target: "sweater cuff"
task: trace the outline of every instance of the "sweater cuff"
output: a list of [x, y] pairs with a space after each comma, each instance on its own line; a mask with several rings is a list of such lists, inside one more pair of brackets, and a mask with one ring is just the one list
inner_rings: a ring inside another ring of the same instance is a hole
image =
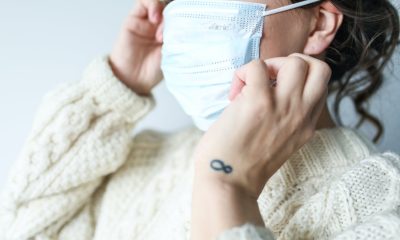
[[147, 96], [143, 96], [136, 93], [128, 87], [114, 75], [108, 60], [108, 55], [104, 55], [94, 59], [85, 70], [82, 81], [83, 87], [93, 96], [95, 100], [101, 107], [115, 111], [125, 117], [128, 121], [133, 122], [137, 121], [153, 109], [155, 105], [155, 99], [152, 93]]
[[249, 223], [248, 223], [243, 224], [243, 225], [231, 228], [226, 230], [219, 234], [216, 240], [270, 240], [274, 240], [275, 238], [273, 234], [270, 230], [265, 227], [259, 226]]

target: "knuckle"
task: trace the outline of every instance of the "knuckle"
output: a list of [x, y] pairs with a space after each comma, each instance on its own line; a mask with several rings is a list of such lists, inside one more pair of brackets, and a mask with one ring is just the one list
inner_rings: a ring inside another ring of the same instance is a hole
[[298, 53], [292, 53], [288, 56], [291, 57], [299, 57], [303, 55], [299, 53]]
[[263, 63], [264, 65], [264, 62], [260, 59], [256, 59], [250, 62], [250, 66], [254, 67], [254, 68], [262, 66]]
[[332, 72], [332, 70], [328, 63], [327, 63], [323, 61], [319, 60], [318, 62], [319, 64], [319, 68], [323, 75], [328, 78], [331, 76]]
[[308, 65], [306, 61], [300, 57], [296, 56], [290, 56], [288, 61], [291, 66], [297, 69], [307, 69], [308, 67]]

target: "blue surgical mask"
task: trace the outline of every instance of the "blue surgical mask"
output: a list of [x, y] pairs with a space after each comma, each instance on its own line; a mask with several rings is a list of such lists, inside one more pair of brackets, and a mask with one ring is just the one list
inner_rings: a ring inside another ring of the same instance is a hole
[[308, 0], [274, 9], [268, 11], [266, 4], [227, 0], [174, 0], [166, 6], [163, 13], [164, 17], [164, 26], [161, 68], [163, 72], [167, 88], [177, 100], [188, 115], [193, 119], [194, 123], [199, 129], [206, 131], [230, 103], [228, 96], [235, 70], [248, 62], [259, 58], [260, 46], [260, 40], [262, 36], [265, 16], [285, 11], [314, 3], [321, 0]]

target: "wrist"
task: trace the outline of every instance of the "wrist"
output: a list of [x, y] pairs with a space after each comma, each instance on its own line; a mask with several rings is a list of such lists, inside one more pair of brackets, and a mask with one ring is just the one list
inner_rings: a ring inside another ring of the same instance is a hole
[[214, 184], [221, 187], [236, 191], [240, 191], [242, 196], [246, 196], [247, 198], [251, 198], [257, 200], [259, 196], [265, 185], [266, 181], [265, 177], [262, 178], [254, 176], [258, 176], [261, 175], [253, 172], [249, 173], [232, 164], [227, 161], [212, 158], [208, 157], [204, 158], [205, 157], [198, 158], [198, 156], [195, 160], [195, 178], [208, 183]]
[[216, 195], [220, 195], [222, 196], [226, 195], [235, 196], [241, 196], [242, 199], [246, 199], [246, 201], [250, 203], [251, 201], [256, 202], [258, 197], [257, 197], [249, 192], [245, 187], [234, 179], [227, 176], [221, 175], [223, 174], [218, 174], [209, 170], [201, 169], [203, 170], [195, 170], [194, 182], [196, 187], [205, 189], [208, 191], [216, 193]]
[[134, 92], [140, 95], [150, 95], [151, 91], [151, 88], [149, 88], [142, 86], [131, 79], [131, 77], [120, 70], [121, 68], [117, 66], [117, 64], [113, 61], [111, 55], [108, 59], [108, 63], [112, 71], [116, 78], [122, 82], [123, 84]]
[[[193, 198], [192, 205], [192, 226], [194, 239], [213, 239], [225, 230], [248, 223], [261, 226], [265, 226], [259, 210], [258, 204], [256, 199], [248, 195], [239, 187], [233, 184], [224, 182], [219, 179], [211, 178], [206, 178], [199, 176], [195, 177]], [[207, 208], [207, 212], [203, 210]]]

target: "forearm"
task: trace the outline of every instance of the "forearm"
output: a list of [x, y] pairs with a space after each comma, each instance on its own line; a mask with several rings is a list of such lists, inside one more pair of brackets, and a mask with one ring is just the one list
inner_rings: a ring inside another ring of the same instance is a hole
[[255, 198], [250, 197], [238, 188], [232, 185], [225, 183], [206, 175], [197, 172], [194, 180], [192, 206], [192, 221], [191, 240], [209, 240], [214, 239], [225, 230], [241, 225], [247, 222], [260, 226], [264, 226], [264, 224]]
[[[131, 144], [130, 132], [139, 119], [149, 112], [153, 105], [152, 99], [138, 96], [127, 88], [114, 77], [104, 57], [100, 57], [90, 65], [81, 81], [65, 85], [47, 94], [42, 103], [35, 118], [33, 129], [16, 165], [12, 169], [0, 209], [0, 239], [32, 239], [45, 231], [58, 231], [53, 226], [58, 227], [69, 220], [75, 212], [89, 200], [91, 195], [102, 182], [103, 177], [113, 172], [123, 164], [130, 150]], [[1, 236], [2, 228], [5, 233], [5, 237]]]

